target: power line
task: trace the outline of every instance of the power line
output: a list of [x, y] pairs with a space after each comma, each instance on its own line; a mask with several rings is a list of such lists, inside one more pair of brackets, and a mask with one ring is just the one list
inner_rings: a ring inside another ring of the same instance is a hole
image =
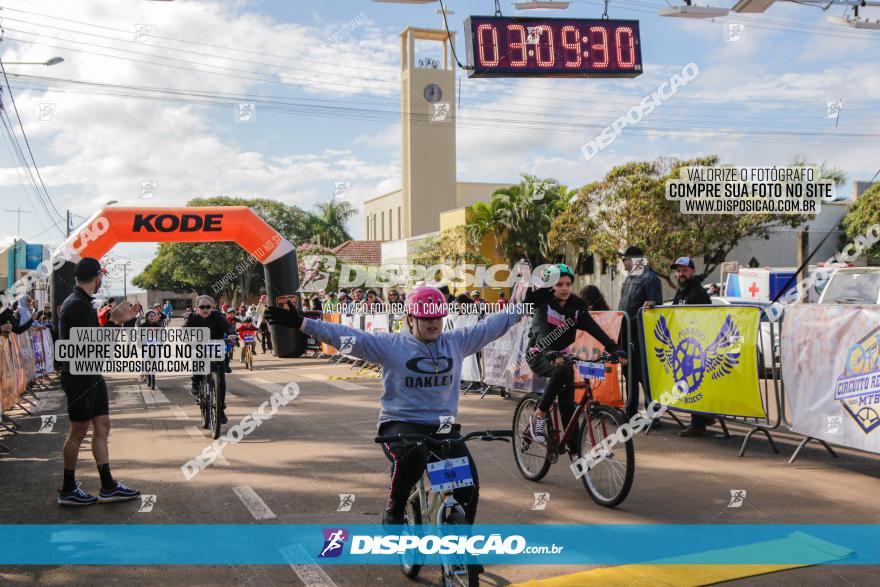
[[13, 93], [6, 74], [5, 67], [0, 59], [0, 72], [1, 70], [9, 93], [9, 97], [18, 121], [21, 134], [25, 141], [26, 146], [32, 162], [34, 169], [47, 200], [58, 217], [61, 218], [62, 216], [55, 206], [46, 188], [37, 165], [17, 108]]

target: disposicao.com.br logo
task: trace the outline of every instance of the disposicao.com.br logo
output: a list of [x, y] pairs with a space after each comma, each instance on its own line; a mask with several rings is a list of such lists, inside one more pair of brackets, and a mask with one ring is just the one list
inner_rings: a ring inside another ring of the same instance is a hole
[[[467, 535], [455, 534], [439, 534], [420, 533], [419, 535], [405, 534], [366, 535], [358, 534], [350, 535], [349, 555], [405, 555], [410, 554], [433, 555], [468, 555], [472, 556], [487, 555], [553, 554], [560, 554], [564, 547], [556, 545], [528, 546], [525, 536], [513, 534], [503, 537], [500, 533]], [[321, 558], [339, 556], [349, 535], [345, 528], [324, 529]]]

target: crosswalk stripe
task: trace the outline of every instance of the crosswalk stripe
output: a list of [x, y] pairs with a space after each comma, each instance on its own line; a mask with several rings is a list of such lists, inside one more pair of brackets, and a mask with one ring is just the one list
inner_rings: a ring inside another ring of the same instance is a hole
[[170, 401], [158, 387], [155, 389], [143, 388], [141, 391], [145, 403], [154, 405], [158, 403], [170, 403]]
[[344, 380], [331, 380], [326, 375], [307, 373], [302, 373], [303, 376], [310, 379], [323, 382], [343, 390], [366, 390], [369, 388]]
[[277, 517], [274, 513], [250, 486], [239, 486], [233, 488], [234, 493], [237, 495], [254, 518], [258, 520], [265, 519], [272, 519]]
[[176, 405], [165, 406], [170, 410], [177, 420], [185, 421], [189, 419], [186, 413], [180, 406]]
[[[321, 567], [317, 565], [301, 545], [294, 545], [283, 547], [280, 551], [291, 567], [306, 587], [336, 587], [336, 585]], [[304, 565], [302, 561], [306, 561]]]
[[281, 393], [284, 387], [281, 384], [264, 379], [260, 378], [249, 378], [248, 382], [255, 385], [260, 388], [272, 394]]

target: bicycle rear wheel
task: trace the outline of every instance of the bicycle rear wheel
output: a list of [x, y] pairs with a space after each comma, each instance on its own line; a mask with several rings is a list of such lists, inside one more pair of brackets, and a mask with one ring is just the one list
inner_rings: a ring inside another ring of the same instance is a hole
[[519, 470], [524, 477], [531, 481], [540, 481], [547, 473], [551, 465], [550, 452], [548, 447], [532, 440], [530, 433], [529, 420], [538, 404], [539, 394], [529, 394], [519, 402], [514, 412], [512, 428], [514, 432], [513, 449], [515, 461]]
[[248, 369], [252, 371], [253, 369], [253, 351], [249, 346], [246, 353], [246, 364]]
[[[442, 585], [445, 587], [479, 587], [479, 565], [468, 565], [463, 563], [463, 557], [459, 555], [449, 555], [443, 557], [442, 570]], [[466, 519], [462, 513], [456, 509], [449, 512], [446, 518], [446, 524], [451, 525], [467, 525], [468, 523]]]
[[[623, 502], [631, 489], [634, 477], [635, 459], [632, 435], [624, 442], [618, 442], [608, 450], [600, 449], [597, 461], [581, 478], [587, 492], [596, 503], [605, 507], [614, 507]], [[594, 446], [600, 446], [603, 440], [615, 436], [625, 421], [624, 415], [619, 410], [605, 406], [592, 407], [591, 418], [582, 420], [580, 451], [580, 455], [589, 455]]]

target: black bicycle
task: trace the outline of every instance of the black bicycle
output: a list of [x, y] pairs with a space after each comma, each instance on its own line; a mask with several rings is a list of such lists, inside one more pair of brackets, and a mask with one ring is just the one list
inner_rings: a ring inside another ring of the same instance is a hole
[[[473, 432], [459, 438], [437, 439], [430, 436], [418, 434], [405, 434], [375, 437], [375, 443], [410, 442], [417, 444], [426, 444], [432, 449], [436, 449], [439, 454], [432, 450], [427, 470], [409, 496], [405, 511], [405, 524], [414, 528], [405, 534], [419, 535], [415, 527], [421, 524], [423, 519], [434, 520], [437, 526], [446, 525], [468, 525], [463, 507], [457, 502], [452, 491], [454, 487], [473, 485], [473, 478], [456, 478], [461, 472], [448, 457], [451, 446], [476, 438], [486, 441], [502, 440], [506, 442], [513, 437], [513, 430], [486, 430]], [[457, 586], [477, 587], [482, 566], [466, 564], [464, 555], [442, 555], [442, 586], [447, 587]], [[415, 580], [423, 566], [416, 557], [404, 555], [401, 567], [404, 575]], [[433, 472], [434, 482], [430, 481]]]
[[[200, 409], [202, 426], [210, 431], [212, 438], [217, 439], [220, 434], [222, 405], [220, 397], [225, 397], [225, 361], [211, 362], [210, 372], [202, 377], [197, 400]], [[227, 353], [231, 344], [227, 342]]]

